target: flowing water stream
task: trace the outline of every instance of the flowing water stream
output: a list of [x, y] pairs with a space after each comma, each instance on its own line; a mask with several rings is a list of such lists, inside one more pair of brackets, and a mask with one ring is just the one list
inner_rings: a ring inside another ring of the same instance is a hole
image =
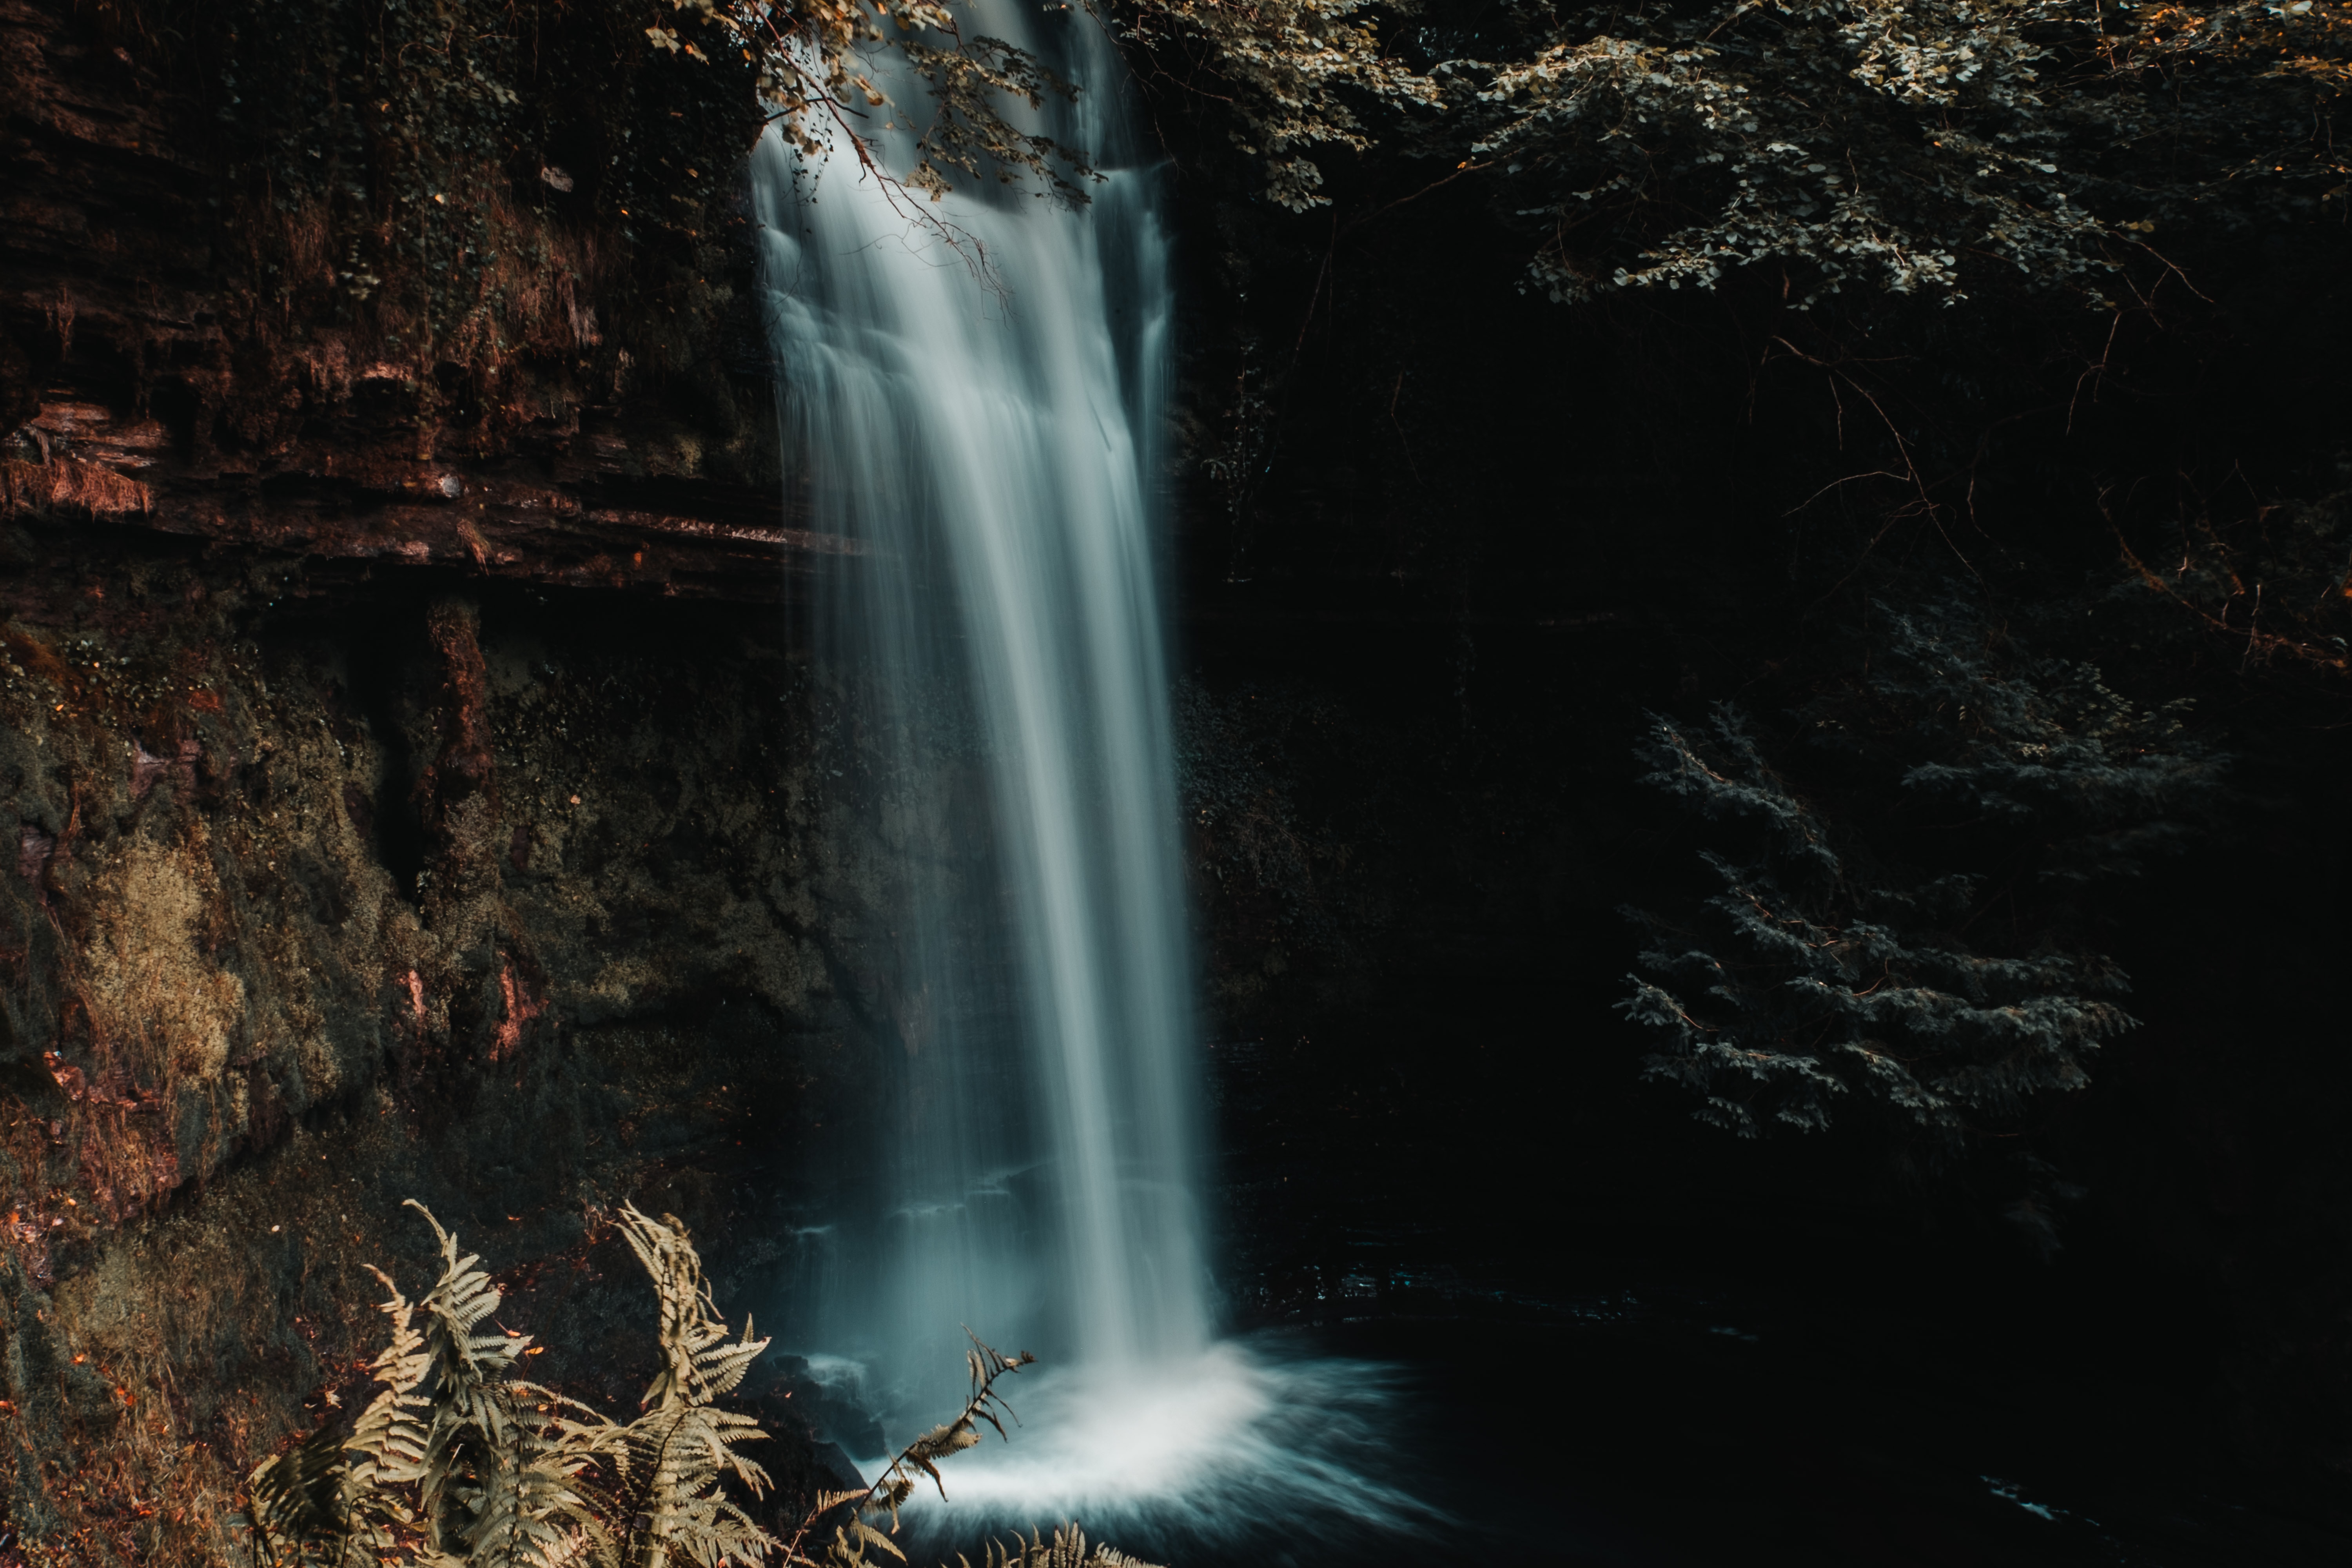
[[[813, 524], [856, 542], [817, 597], [814, 642], [847, 720], [887, 869], [856, 881], [887, 917], [868, 1015], [896, 1049], [869, 1198], [813, 1227], [785, 1342], [882, 1420], [864, 1446], [907, 1438], [961, 1399], [961, 1324], [1005, 1349], [1034, 1349], [1044, 1361], [1009, 1390], [1024, 1423], [1013, 1442], [958, 1458], [948, 1489], [961, 1530], [1078, 1518], [1129, 1546], [1213, 1557], [1219, 1520], [1313, 1515], [1388, 1529], [1418, 1516], [1403, 1494], [1374, 1480], [1387, 1387], [1380, 1369], [1217, 1340], [1199, 1209], [1202, 1136], [1160, 597], [1156, 580], [1159, 452], [1173, 304], [1156, 183], [1119, 108], [1125, 68], [1085, 9], [982, 0], [966, 27], [1024, 47], [1086, 89], [1040, 127], [1105, 172], [1080, 208], [1006, 188], [950, 197], [926, 224], [844, 152], [811, 161], [772, 137], [755, 168], [789, 465]], [[886, 167], [907, 167], [913, 138], [900, 127], [875, 138]], [[920, 85], [898, 80], [895, 102], [920, 106]]]
[[[1082, 10], [979, 5], [967, 26], [1024, 47], [1093, 89], [1047, 113], [1054, 136], [1089, 152], [1107, 174], [1081, 208], [1005, 190], [952, 196], [925, 221], [845, 154], [810, 161], [772, 136], [754, 169], [789, 458], [814, 526], [857, 541], [860, 554], [820, 592], [815, 638], [865, 742], [893, 865], [881, 1023], [901, 1047], [872, 1212], [824, 1228], [822, 1300], [803, 1305], [798, 1334], [861, 1372], [875, 1403], [936, 1405], [961, 1376], [961, 1323], [1008, 1349], [1028, 1346], [1098, 1390], [1160, 1387], [1211, 1353], [1207, 1273], [1197, 1211], [1201, 1131], [1156, 548], [1156, 441], [1168, 365], [1171, 295], [1152, 170], [1138, 165], [1118, 104], [1118, 55]], [[886, 167], [908, 167], [913, 136], [901, 125], [874, 138]], [[891, 81], [895, 100], [920, 111], [920, 84]]]

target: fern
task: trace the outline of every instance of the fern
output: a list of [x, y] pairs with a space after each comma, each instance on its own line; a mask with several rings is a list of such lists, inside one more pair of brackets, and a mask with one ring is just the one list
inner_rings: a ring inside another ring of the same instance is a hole
[[[656, 1220], [625, 1204], [619, 1226], [656, 1288], [662, 1366], [627, 1424], [510, 1373], [531, 1337], [480, 1331], [502, 1300], [476, 1257], [414, 1200], [439, 1243], [441, 1276], [421, 1302], [410, 1303], [382, 1271], [393, 1341], [372, 1365], [380, 1391], [341, 1439], [324, 1428], [257, 1467], [248, 1480], [257, 1562], [275, 1568], [711, 1568], [778, 1560], [799, 1568], [865, 1568], [869, 1549], [901, 1562], [898, 1512], [925, 1476], [945, 1495], [939, 1462], [978, 1443], [982, 1423], [1005, 1436], [998, 1380], [1035, 1360], [1025, 1352], [1008, 1358], [972, 1336], [970, 1398], [954, 1418], [911, 1441], [866, 1489], [821, 1493], [789, 1543], [776, 1539], [727, 1494], [730, 1485], [763, 1497], [770, 1479], [740, 1448], [767, 1436], [752, 1417], [718, 1407], [768, 1344], [747, 1324], [737, 1337], [719, 1316], [697, 1252], [675, 1216]], [[1074, 1524], [1053, 1535], [986, 1547], [983, 1568], [1149, 1568], [1104, 1546], [1089, 1549]], [[821, 1561], [803, 1551], [835, 1517]]]
[[[870, 1568], [869, 1547], [902, 1563], [906, 1557], [891, 1538], [898, 1529], [898, 1510], [913, 1495], [920, 1478], [929, 1478], [943, 1500], [946, 1495], [939, 1462], [979, 1444], [982, 1422], [1006, 1438], [1003, 1422], [1014, 1415], [997, 1391], [1000, 1379], [1036, 1362], [1030, 1352], [1007, 1357], [967, 1330], [971, 1395], [956, 1416], [919, 1436], [903, 1448], [871, 1485], [860, 1491], [823, 1492], [783, 1552], [786, 1568]], [[1082, 1530], [1074, 1523], [1056, 1530], [1049, 1543], [1034, 1532], [1026, 1542], [1016, 1532], [1010, 1546], [992, 1541], [984, 1545], [982, 1568], [1153, 1568], [1107, 1545], [1097, 1544], [1090, 1553]], [[826, 1517], [846, 1508], [846, 1517], [835, 1525], [822, 1560], [807, 1556], [802, 1548]], [[875, 1524], [886, 1515], [891, 1522], [887, 1534]], [[971, 1568], [971, 1562], [959, 1552], [961, 1568]]]
[[770, 1483], [765, 1471], [738, 1452], [737, 1446], [765, 1436], [753, 1418], [717, 1408], [712, 1402], [739, 1387], [751, 1363], [770, 1342], [754, 1338], [749, 1319], [741, 1338], [733, 1340], [716, 1310], [697, 1254], [674, 1216], [656, 1222], [627, 1205], [619, 1215], [624, 1236], [656, 1285], [663, 1366], [641, 1401], [642, 1415], [625, 1426], [606, 1422], [571, 1428], [590, 1448], [609, 1480], [593, 1489], [603, 1518], [618, 1522], [604, 1558], [616, 1568], [665, 1568], [674, 1555], [709, 1568], [725, 1560], [760, 1561], [781, 1544], [722, 1492], [730, 1477], [760, 1497]]
[[[938, 1461], [980, 1443], [979, 1424], [984, 1421], [1003, 1438], [1003, 1420], [1013, 1414], [995, 1390], [1000, 1378], [1036, 1361], [1027, 1351], [1008, 1358], [965, 1329], [972, 1347], [966, 1352], [971, 1389], [966, 1404], [955, 1417], [916, 1438], [895, 1457], [877, 1480], [861, 1491], [824, 1492], [785, 1550], [785, 1563], [811, 1568], [865, 1568], [869, 1545], [903, 1563], [905, 1557], [890, 1537], [898, 1529], [898, 1510], [915, 1490], [918, 1476], [928, 1476], [945, 1499]], [[822, 1563], [803, 1554], [802, 1546], [823, 1519], [846, 1504], [847, 1519], [835, 1526]], [[868, 1521], [887, 1514], [892, 1525], [888, 1535]]]
[[753, 1419], [709, 1405], [737, 1385], [766, 1341], [731, 1341], [714, 1316], [698, 1262], [681, 1228], [625, 1207], [621, 1223], [656, 1284], [665, 1370], [646, 1397], [646, 1411], [625, 1426], [544, 1386], [509, 1375], [531, 1337], [479, 1331], [502, 1300], [479, 1264], [421, 1205], [412, 1204], [433, 1227], [443, 1264], [439, 1280], [419, 1304], [408, 1302], [384, 1275], [394, 1341], [373, 1364], [381, 1390], [342, 1440], [322, 1430], [255, 1468], [249, 1482], [257, 1559], [274, 1568], [359, 1568], [360, 1564], [404, 1563], [425, 1568], [663, 1568], [675, 1557], [707, 1567], [764, 1559], [778, 1544], [719, 1489], [729, 1476], [760, 1495], [768, 1479], [736, 1448], [765, 1436]]
[[257, 1561], [270, 1564], [341, 1563], [347, 1554], [344, 1548], [355, 1533], [341, 1500], [349, 1470], [341, 1446], [324, 1429], [258, 1466], [250, 1478], [251, 1507]]
[[[1083, 1530], [1074, 1523], [1056, 1530], [1049, 1542], [1034, 1531], [1026, 1542], [1016, 1534], [1009, 1546], [993, 1540], [985, 1544], [980, 1568], [1154, 1568], [1151, 1564], [1125, 1554], [1104, 1543], [1096, 1543], [1090, 1552]], [[958, 1553], [960, 1568], [973, 1568], [968, 1559]]]
[[268, 1563], [340, 1565], [373, 1562], [393, 1549], [396, 1531], [413, 1520], [393, 1488], [415, 1483], [425, 1475], [429, 1430], [416, 1412], [428, 1402], [416, 1392], [431, 1373], [434, 1360], [414, 1321], [415, 1308], [382, 1272], [372, 1269], [392, 1292], [381, 1309], [392, 1320], [393, 1342], [371, 1366], [382, 1390], [360, 1415], [349, 1438], [340, 1442], [325, 1428], [256, 1468], [250, 1482], [257, 1550]]
[[743, 1339], [730, 1342], [726, 1323], [719, 1318], [697, 1254], [673, 1215], [657, 1224], [625, 1204], [619, 1217], [624, 1236], [655, 1283], [660, 1304], [659, 1334], [665, 1366], [640, 1403], [660, 1408], [705, 1405], [736, 1388], [769, 1341], [753, 1341], [748, 1317]]

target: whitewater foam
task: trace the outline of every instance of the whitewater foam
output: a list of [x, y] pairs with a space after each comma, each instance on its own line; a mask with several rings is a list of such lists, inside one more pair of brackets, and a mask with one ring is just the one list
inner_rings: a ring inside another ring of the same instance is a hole
[[[913, 1544], [929, 1548], [1071, 1521], [1129, 1551], [1232, 1548], [1244, 1534], [1279, 1526], [1328, 1542], [1337, 1531], [1362, 1537], [1423, 1538], [1444, 1522], [1398, 1470], [1392, 1429], [1411, 1400], [1408, 1373], [1391, 1363], [1305, 1354], [1276, 1335], [1216, 1342], [1194, 1356], [1115, 1373], [1081, 1367], [1027, 1370], [1002, 1384], [1019, 1421], [942, 1468], [945, 1498], [929, 1489], [907, 1514]], [[867, 1479], [881, 1474], [883, 1458], [860, 1462]]]

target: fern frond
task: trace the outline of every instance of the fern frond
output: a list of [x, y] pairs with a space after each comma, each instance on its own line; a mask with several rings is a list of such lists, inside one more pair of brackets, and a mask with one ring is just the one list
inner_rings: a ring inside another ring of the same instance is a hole
[[898, 1454], [871, 1485], [860, 1491], [823, 1491], [784, 1550], [785, 1563], [816, 1568], [813, 1560], [802, 1554], [799, 1547], [828, 1513], [845, 1505], [851, 1510], [847, 1521], [835, 1528], [833, 1542], [826, 1546], [826, 1568], [856, 1568], [866, 1563], [866, 1546], [876, 1543], [899, 1558], [898, 1547], [866, 1521], [887, 1515], [896, 1532], [899, 1510], [913, 1492], [916, 1475], [929, 1476], [944, 1499], [944, 1484], [937, 1467], [938, 1461], [980, 1442], [977, 1423], [984, 1419], [1003, 1436], [1002, 1415], [1013, 1414], [995, 1393], [998, 1379], [1036, 1361], [1028, 1352], [1006, 1357], [965, 1329], [972, 1347], [966, 1354], [972, 1386], [967, 1404], [955, 1417], [916, 1438]]
[[624, 1235], [655, 1285], [659, 1306], [658, 1333], [665, 1363], [640, 1403], [653, 1409], [675, 1404], [707, 1405], [739, 1385], [751, 1363], [770, 1342], [754, 1337], [750, 1317], [740, 1340], [730, 1340], [725, 1321], [718, 1316], [696, 1252], [680, 1222], [672, 1215], [656, 1221], [625, 1203], [618, 1216]]
[[341, 1497], [346, 1465], [341, 1446], [324, 1427], [257, 1467], [248, 1477], [249, 1515], [258, 1542], [272, 1561], [289, 1564], [309, 1563], [313, 1544], [341, 1538], [345, 1523]]
[[865, 1552], [868, 1545], [877, 1546], [898, 1563], [906, 1563], [905, 1554], [889, 1537], [854, 1514], [845, 1524], [835, 1527], [833, 1542], [827, 1547], [824, 1568], [868, 1568], [869, 1561]]
[[[589, 1459], [563, 1423], [514, 1413], [504, 1427], [508, 1446], [478, 1471], [481, 1479], [467, 1534], [468, 1560], [473, 1568], [550, 1568], [604, 1532], [587, 1498], [573, 1481]], [[509, 1384], [505, 1397], [515, 1400], [522, 1389]]]
[[1010, 1546], [992, 1540], [985, 1544], [982, 1568], [1156, 1568], [1141, 1560], [1129, 1556], [1106, 1544], [1097, 1543], [1089, 1552], [1084, 1531], [1075, 1522], [1057, 1529], [1049, 1542], [1035, 1530], [1025, 1542], [1016, 1532]]
[[782, 1546], [723, 1490], [730, 1481], [763, 1496], [771, 1479], [740, 1447], [766, 1436], [751, 1416], [714, 1407], [710, 1401], [738, 1386], [767, 1341], [730, 1335], [713, 1307], [698, 1258], [676, 1221], [656, 1222], [628, 1207], [624, 1223], [657, 1289], [666, 1369], [639, 1419], [624, 1426], [583, 1403], [509, 1374], [530, 1337], [478, 1331], [502, 1301], [480, 1260], [413, 1199], [436, 1237], [442, 1269], [433, 1290], [413, 1304], [382, 1274], [393, 1340], [371, 1365], [380, 1389], [342, 1440], [323, 1429], [256, 1468], [248, 1484], [257, 1556], [271, 1568], [349, 1568], [372, 1562], [408, 1568], [707, 1568], [764, 1561]]
[[873, 1517], [888, 1512], [895, 1524], [898, 1509], [912, 1493], [915, 1483], [909, 1475], [887, 1473], [871, 1488], [858, 1506], [858, 1511]]
[[256, 1530], [273, 1560], [284, 1549], [294, 1563], [344, 1561], [379, 1556], [393, 1546], [397, 1530], [413, 1520], [395, 1488], [415, 1482], [423, 1475], [429, 1430], [417, 1413], [429, 1403], [416, 1392], [431, 1373], [434, 1358], [414, 1323], [415, 1308], [383, 1272], [371, 1268], [391, 1294], [379, 1307], [392, 1321], [392, 1342], [371, 1365], [381, 1391], [358, 1417], [349, 1436], [338, 1442], [327, 1428], [257, 1468], [250, 1479]]
[[413, 1484], [423, 1477], [430, 1437], [428, 1423], [418, 1414], [430, 1404], [418, 1391], [431, 1373], [434, 1360], [413, 1320], [415, 1309], [385, 1274], [371, 1268], [391, 1294], [379, 1307], [392, 1321], [393, 1341], [371, 1365], [381, 1390], [362, 1411], [341, 1447], [345, 1463], [340, 1480], [340, 1513], [350, 1541], [348, 1554], [362, 1561], [382, 1555], [393, 1546], [398, 1529], [412, 1523], [412, 1515], [394, 1488]]
[[585, 1482], [600, 1513], [614, 1527], [614, 1559], [634, 1568], [662, 1568], [674, 1556], [707, 1568], [727, 1561], [753, 1562], [785, 1548], [722, 1493], [729, 1478], [759, 1498], [771, 1484], [767, 1472], [738, 1448], [767, 1436], [751, 1416], [716, 1408], [712, 1402], [737, 1387], [769, 1341], [756, 1338], [751, 1320], [736, 1339], [718, 1314], [697, 1253], [675, 1215], [656, 1220], [625, 1204], [618, 1217], [623, 1232], [656, 1289], [663, 1369], [646, 1391], [637, 1420], [596, 1435], [597, 1459], [613, 1481]]
[[479, 1404], [494, 1374], [505, 1371], [530, 1343], [530, 1336], [480, 1335], [472, 1331], [497, 1310], [503, 1297], [480, 1267], [479, 1255], [460, 1255], [457, 1241], [422, 1204], [411, 1198], [404, 1205], [415, 1208], [434, 1229], [443, 1259], [443, 1274], [421, 1304], [428, 1319], [425, 1337], [441, 1383], [436, 1402], [454, 1405], [462, 1420], [495, 1419], [496, 1413]]

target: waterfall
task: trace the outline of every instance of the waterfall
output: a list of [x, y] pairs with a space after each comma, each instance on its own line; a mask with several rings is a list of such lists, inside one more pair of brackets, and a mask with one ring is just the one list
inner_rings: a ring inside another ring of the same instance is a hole
[[[1107, 1376], [1140, 1377], [1204, 1352], [1209, 1328], [1196, 1193], [1197, 1085], [1163, 641], [1154, 563], [1160, 428], [1171, 300], [1152, 172], [1139, 164], [1118, 103], [1124, 68], [1083, 8], [977, 5], [968, 28], [1026, 47], [1085, 88], [1075, 104], [1050, 106], [1043, 128], [1105, 169], [1082, 207], [1003, 188], [953, 195], [921, 218], [845, 153], [808, 160], [772, 134], [759, 152], [753, 175], [790, 469], [813, 526], [856, 542], [816, 597], [815, 637], [856, 740], [889, 867], [861, 882], [891, 934], [867, 962], [891, 1096], [866, 1210], [829, 1227], [828, 1297], [791, 1320], [808, 1348], [853, 1352], [915, 1408], [961, 1376], [960, 1329]], [[901, 125], [873, 137], [885, 166], [907, 168], [913, 138]], [[919, 83], [889, 82], [898, 114], [925, 111]]]
[[[848, 538], [813, 603], [827, 797], [863, 826], [824, 837], [827, 941], [837, 984], [879, 1044], [882, 1113], [858, 1142], [872, 1165], [804, 1229], [790, 1300], [767, 1319], [818, 1380], [882, 1423], [835, 1433], [868, 1465], [961, 1399], [961, 1325], [1045, 1363], [1020, 1379], [1018, 1435], [956, 1459], [946, 1513], [968, 1531], [1082, 1516], [1195, 1563], [1260, 1555], [1262, 1521], [1279, 1518], [1340, 1553], [1383, 1552], [1435, 1518], [1389, 1475], [1385, 1436], [1401, 1387], [1392, 1370], [1271, 1342], [1213, 1341], [1198, 1204], [1199, 1100], [1163, 635], [1153, 561], [1171, 300], [1154, 177], [1118, 110], [1124, 68], [1086, 9], [979, 0], [969, 27], [1028, 49], [1085, 90], [1037, 126], [1106, 172], [1079, 209], [1003, 187], [954, 195], [932, 210], [957, 237], [909, 214], [844, 151], [808, 160], [772, 135], [760, 149], [753, 180], [791, 481], [814, 526]], [[887, 123], [873, 140], [887, 167], [908, 166], [912, 133]], [[921, 105], [919, 84], [887, 82], [895, 105]]]

